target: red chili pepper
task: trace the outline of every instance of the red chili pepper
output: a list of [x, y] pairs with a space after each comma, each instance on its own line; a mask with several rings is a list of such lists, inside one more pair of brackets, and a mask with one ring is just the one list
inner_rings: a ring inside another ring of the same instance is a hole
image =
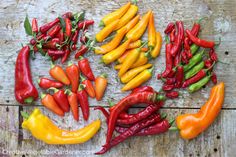
[[190, 48], [189, 41], [188, 37], [185, 37], [184, 42], [184, 50], [188, 59], [192, 58], [192, 54]]
[[186, 52], [187, 51], [183, 51], [181, 54], [181, 61], [186, 64], [190, 63], [189, 62]]
[[79, 107], [77, 98], [77, 94], [73, 92], [71, 92], [71, 91], [67, 89], [65, 92], [66, 92], [68, 101], [74, 118], [77, 122], [79, 119]]
[[215, 72], [212, 72], [212, 74], [211, 79], [214, 84], [217, 84], [217, 76]]
[[57, 88], [51, 87], [53, 88], [48, 88], [52, 90], [53, 90], [54, 94], [53, 93], [53, 98], [54, 98], [56, 102], [64, 112], [69, 112], [70, 107], [69, 104], [68, 100], [67, 99], [67, 95], [66, 95], [64, 90], [62, 89], [58, 90]]
[[146, 127], [150, 126], [150, 125], [155, 123], [159, 121], [160, 121], [161, 117], [159, 114], [155, 114], [149, 117], [150, 118], [144, 119], [144, 120], [140, 122], [135, 124], [132, 126], [127, 130], [123, 133], [119, 135], [112, 140], [110, 140], [112, 141], [103, 146], [102, 150], [94, 154], [98, 155], [103, 154], [113, 147], [122, 142], [128, 138], [134, 135], [141, 130]]
[[175, 67], [179, 65], [181, 61], [181, 51], [178, 51], [178, 52], [174, 58], [174, 65]]
[[217, 62], [218, 61], [218, 57], [216, 53], [214, 48], [212, 48], [211, 50], [210, 48], [209, 55], [210, 59], [213, 61]]
[[78, 28], [81, 29], [87, 29], [87, 27], [94, 24], [94, 20], [86, 20], [78, 23]]
[[115, 128], [115, 124], [120, 113], [126, 109], [127, 108], [131, 107], [131, 106], [136, 104], [143, 103], [148, 104], [155, 103], [163, 99], [164, 99], [163, 96], [158, 95], [154, 92], [140, 92], [132, 94], [124, 98], [114, 106], [113, 110], [111, 110], [110, 115], [110, 117], [108, 127], [106, 140], [106, 144], [109, 144], [111, 140], [113, 132]]
[[91, 81], [87, 79], [81, 75], [80, 76], [81, 80], [81, 84], [85, 85], [85, 89], [87, 93], [91, 98], [95, 98], [95, 91]]
[[15, 97], [17, 101], [23, 104], [26, 103], [31, 103], [38, 98], [38, 92], [33, 83], [32, 80], [29, 63], [30, 50], [30, 46], [26, 46], [22, 48], [18, 54], [16, 61], [15, 68]]
[[86, 34], [87, 30], [86, 28], [85, 31], [84, 29], [80, 38], [80, 42], [83, 44], [86, 44], [88, 41], [88, 39], [85, 34]]
[[183, 22], [181, 21], [177, 21], [176, 24], [178, 32], [176, 39], [176, 42], [174, 43], [172, 48], [170, 52], [173, 57], [176, 56], [176, 55], [180, 50], [182, 47], [182, 43], [184, 39], [184, 29]]
[[175, 85], [174, 84], [168, 85], [169, 84], [164, 84], [162, 87], [163, 90], [165, 91], [169, 91], [173, 89], [174, 89]]
[[203, 70], [200, 70], [197, 74], [190, 78], [184, 81], [183, 85], [182, 83], [182, 88], [185, 88], [194, 83], [200, 80], [204, 77], [206, 76], [206, 69], [201, 69]]
[[175, 84], [176, 80], [176, 77], [171, 77], [173, 78], [165, 78], [167, 79], [162, 78], [160, 79], [164, 82], [166, 83], [164, 84], [170, 85]]
[[78, 47], [74, 44], [72, 44], [71, 49], [73, 51], [75, 51], [77, 48]]
[[175, 87], [177, 88], [181, 88], [183, 80], [184, 80], [184, 72], [183, 65], [182, 67], [181, 65], [177, 67], [176, 78], [176, 82]]
[[80, 30], [76, 30], [72, 37], [71, 42], [73, 42], [73, 45], [76, 45], [78, 41], [79, 31]]
[[169, 34], [171, 32], [173, 32], [171, 31], [175, 28], [175, 24], [172, 22], [170, 22], [167, 26], [165, 30], [164, 31], [165, 34]]
[[65, 33], [67, 37], [70, 37], [71, 35], [72, 26], [71, 21], [69, 18], [65, 18], [65, 25], [66, 25], [65, 29]]
[[61, 30], [61, 26], [60, 25], [56, 25], [56, 26], [49, 30], [47, 34], [50, 38], [52, 38]]
[[65, 53], [65, 51], [60, 50], [56, 50], [48, 49], [47, 52], [48, 56], [52, 57], [55, 56], [62, 57]]
[[65, 47], [65, 53], [62, 58], [61, 61], [62, 65], [65, 61], [66, 63], [66, 61], [68, 58], [71, 52], [69, 48], [67, 47]]
[[148, 86], [142, 86], [140, 87], [134, 88], [131, 93], [131, 94], [139, 92], [149, 91], [150, 92], [154, 92], [155, 91], [152, 87]]
[[206, 68], [210, 68], [211, 67], [213, 63], [211, 59], [208, 59], [204, 61], [204, 64]]
[[81, 56], [79, 58], [78, 64], [81, 71], [90, 81], [94, 81], [95, 79], [95, 78], [91, 69], [88, 59]]
[[59, 59], [60, 58], [62, 57], [59, 56], [52, 56], [51, 59], [53, 62]]
[[166, 76], [169, 78], [173, 78], [174, 77], [176, 72], [172, 69], [168, 75]]
[[[36, 39], [39, 41], [40, 40], [46, 36], [46, 34], [39, 34], [41, 35], [37, 35]], [[32, 45], [35, 45], [37, 43], [35, 39], [33, 37], [30, 41], [31, 46]]]
[[43, 44], [42, 47], [45, 49], [57, 49], [57, 45], [60, 43], [54, 40], [55, 41], [50, 40], [52, 41], [48, 41], [48, 42]]
[[62, 83], [52, 80], [51, 80], [47, 78], [40, 78], [39, 80], [38, 78], [38, 83], [41, 88], [46, 89], [51, 88], [49, 87], [62, 88], [64, 85]]
[[173, 99], [173, 98], [177, 98], [179, 96], [179, 92], [177, 91], [169, 91], [171, 92], [166, 92], [165, 96], [168, 98]]
[[171, 31], [170, 36], [170, 41], [171, 43], [175, 41], [176, 34], [175, 36], [176, 31], [175, 28]]
[[54, 36], [59, 39], [60, 44], [62, 44], [64, 41], [64, 33], [62, 29]]
[[71, 91], [76, 93], [78, 89], [80, 72], [78, 66], [76, 64], [72, 64], [72, 62], [69, 62], [67, 67], [66, 70], [66, 74], [68, 77], [70, 81], [71, 85]]
[[38, 19], [34, 18], [32, 20], [32, 32], [37, 34], [38, 32], [38, 27], [37, 20]]
[[84, 88], [84, 85], [79, 85], [79, 88], [77, 92], [77, 97], [79, 101], [79, 103], [81, 107], [83, 115], [84, 120], [88, 120], [89, 116], [89, 107], [88, 96]]
[[103, 107], [102, 106], [98, 106], [93, 109], [95, 110], [100, 110], [103, 114], [105, 117], [107, 121], [107, 124], [109, 119], [109, 114], [107, 110]]
[[186, 29], [186, 33], [190, 40], [197, 45], [201, 47], [208, 48], [214, 48], [215, 44], [215, 42], [211, 41], [207, 41], [194, 36], [191, 32], [190, 30]]
[[89, 48], [85, 45], [81, 45], [81, 46], [77, 52], [76, 51], [75, 57], [76, 59], [83, 55], [87, 52]]

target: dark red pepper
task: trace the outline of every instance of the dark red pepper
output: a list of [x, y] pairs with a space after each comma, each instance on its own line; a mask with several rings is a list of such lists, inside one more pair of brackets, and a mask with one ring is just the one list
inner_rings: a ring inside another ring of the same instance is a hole
[[212, 74], [211, 79], [214, 84], [217, 84], [217, 76], [215, 72], [212, 72]]
[[47, 34], [50, 38], [56, 37], [54, 36], [61, 30], [61, 26], [59, 25], [54, 26], [52, 29], [50, 29]]
[[172, 44], [175, 40], [176, 36], [175, 34], [176, 32], [175, 28], [171, 31], [170, 36], [170, 41]]
[[211, 59], [208, 59], [204, 61], [204, 64], [206, 68], [210, 68], [211, 67], [213, 63]]
[[34, 18], [32, 20], [32, 32], [37, 34], [38, 32], [38, 25], [37, 20], [38, 19]]
[[176, 41], [175, 41], [171, 50], [170, 53], [173, 57], [176, 56], [176, 55], [180, 50], [182, 47], [182, 43], [184, 39], [184, 29], [183, 22], [181, 21], [177, 21], [176, 24], [178, 32], [177, 35]]
[[195, 83], [200, 80], [204, 77], [206, 76], [206, 71], [207, 73], [206, 69], [201, 69], [203, 70], [200, 70], [197, 74], [190, 78], [184, 81], [183, 85], [182, 83], [182, 88], [185, 88], [194, 83]]
[[176, 77], [171, 77], [173, 78], [165, 78], [167, 79], [162, 78], [160, 79], [164, 82], [166, 83], [164, 84], [170, 85], [175, 84], [176, 80]]
[[142, 86], [140, 87], [134, 88], [131, 93], [131, 94], [139, 92], [149, 91], [150, 92], [154, 92], [155, 91], [152, 87], [148, 86]]
[[[59, 42], [57, 41], [51, 41], [53, 40], [49, 41], [48, 42], [43, 44], [42, 47], [45, 49], [57, 49], [57, 45], [59, 45]], [[57, 37], [57, 39], [58, 39], [58, 38]]]
[[167, 26], [165, 30], [164, 31], [165, 34], [167, 34], [171, 33], [174, 28], [175, 28], [175, 24], [172, 22], [170, 22]]
[[79, 90], [78, 88], [77, 94], [78, 100], [82, 110], [84, 120], [88, 120], [89, 116], [89, 107], [88, 96], [84, 88], [84, 85], [79, 85]]
[[64, 33], [62, 29], [56, 34], [56, 36], [55, 37], [59, 39], [61, 45], [64, 41]]
[[29, 63], [30, 50], [30, 46], [26, 46], [22, 48], [18, 54], [16, 61], [15, 68], [15, 88], [14, 93], [15, 91], [15, 97], [17, 101], [23, 104], [26, 103], [31, 103], [38, 98], [38, 92], [33, 83], [32, 80]]
[[76, 51], [75, 57], [76, 59], [85, 54], [89, 49], [86, 45], [81, 45], [81, 46], [77, 52]]
[[216, 53], [214, 48], [212, 48], [211, 50], [210, 48], [209, 55], [210, 59], [213, 61], [217, 62], [218, 60], [218, 58], [217, 53]]
[[173, 99], [178, 97], [179, 96], [179, 92], [177, 91], [168, 91], [170, 92], [166, 92], [165, 96], [168, 98]]
[[65, 53], [65, 51], [60, 50], [56, 50], [48, 49], [47, 52], [48, 56], [53, 57], [54, 56], [58, 56], [59, 58], [63, 56]]
[[53, 88], [48, 88], [52, 90], [53, 90], [54, 94], [53, 93], [53, 98], [54, 98], [56, 102], [64, 112], [69, 112], [70, 108], [69, 101], [68, 103], [67, 95], [66, 95], [64, 90], [62, 89], [58, 90], [57, 88], [51, 87]]
[[71, 35], [72, 26], [71, 21], [69, 18], [65, 18], [65, 26], [66, 24], [65, 29], [65, 33], [67, 37], [70, 37]]
[[94, 24], [94, 20], [86, 20], [78, 23], [78, 28], [81, 29], [87, 29], [87, 27]]
[[181, 61], [186, 64], [190, 63], [189, 62], [186, 52], [187, 51], [182, 51], [181, 56]]
[[71, 41], [72, 43], [73, 41], [73, 45], [76, 45], [78, 41], [79, 31], [80, 30], [76, 30], [73, 35]]
[[183, 80], [184, 80], [184, 72], [183, 65], [182, 67], [181, 65], [177, 67], [176, 76], [176, 80], [175, 87], [177, 88], [181, 88]]
[[179, 51], [174, 58], [174, 65], [175, 67], [179, 65], [181, 61], [181, 51]]
[[173, 89], [174, 89], [175, 85], [174, 84], [168, 85], [169, 84], [164, 84], [162, 87], [163, 90], [165, 91], [169, 91]]
[[84, 29], [80, 38], [80, 42], [83, 44], [86, 44], [88, 42], [88, 38], [86, 36], [87, 29], [85, 29], [85, 31]]
[[39, 80], [38, 78], [38, 83], [41, 88], [46, 89], [53, 87], [56, 88], [62, 88], [64, 85], [60, 82], [48, 79], [49, 78], [40, 78]]
[[71, 52], [69, 48], [67, 47], [65, 47], [65, 53], [62, 58], [61, 61], [62, 64], [66, 62], [66, 61], [70, 55]]
[[90, 66], [88, 59], [81, 56], [79, 58], [78, 64], [79, 68], [83, 74], [84, 75], [90, 80], [93, 81], [95, 80], [95, 78]]

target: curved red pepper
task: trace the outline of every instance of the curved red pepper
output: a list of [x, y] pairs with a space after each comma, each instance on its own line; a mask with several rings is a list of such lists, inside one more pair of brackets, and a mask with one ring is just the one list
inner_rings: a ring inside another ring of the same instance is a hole
[[47, 52], [48, 56], [53, 57], [54, 56], [61, 57], [66, 53], [64, 51], [60, 50], [54, 50], [51, 49], [47, 50]]
[[81, 45], [81, 46], [75, 55], [75, 57], [76, 59], [83, 55], [87, 52], [89, 48], [85, 45]]
[[209, 55], [210, 59], [213, 61], [217, 62], [218, 61], [218, 57], [216, 53], [214, 48], [212, 48], [211, 50], [210, 48]]
[[180, 88], [182, 85], [182, 83], [184, 79], [184, 72], [183, 65], [182, 67], [181, 65], [177, 67], [176, 78], [176, 80], [175, 87]]
[[79, 68], [81, 71], [89, 80], [94, 81], [95, 79], [95, 78], [91, 69], [89, 62], [87, 58], [83, 58], [81, 55], [79, 58], [78, 64], [79, 66]]
[[176, 24], [178, 31], [176, 42], [174, 43], [172, 48], [170, 52], [173, 57], [177, 55], [175, 54], [179, 53], [177, 52], [180, 51], [184, 37], [184, 29], [183, 22], [181, 21], [177, 21]]
[[17, 101], [23, 104], [26, 103], [31, 103], [38, 98], [38, 92], [33, 83], [32, 80], [29, 63], [30, 49], [30, 47], [28, 46], [24, 46], [20, 51], [17, 57], [15, 67], [15, 97]]
[[78, 28], [81, 29], [87, 29], [87, 27], [94, 24], [94, 20], [86, 20], [78, 23]]
[[71, 40], [73, 43], [73, 45], [76, 45], [78, 41], [79, 34], [79, 30], [77, 29], [74, 33]]
[[88, 96], [85, 90], [83, 85], [80, 85], [78, 90], [77, 93], [77, 97], [82, 110], [84, 120], [88, 120], [89, 116], [89, 107]]
[[64, 41], [64, 33], [62, 29], [54, 36], [59, 39], [60, 44], [62, 44]]
[[65, 18], [65, 26], [66, 24], [65, 29], [65, 33], [67, 37], [70, 37], [71, 35], [72, 26], [71, 21], [69, 18]]
[[43, 44], [42, 47], [45, 49], [57, 49], [57, 45], [59, 44], [59, 41], [55, 40], [57, 41], [53, 40], [55, 41], [50, 40], [52, 41], [48, 41], [48, 42]]
[[131, 93], [131, 94], [139, 92], [149, 91], [150, 92], [154, 92], [155, 91], [152, 87], [148, 86], [142, 86], [140, 87], [134, 88]]
[[73, 64], [70, 62], [67, 67], [66, 70], [66, 74], [68, 77], [70, 81], [71, 85], [71, 91], [76, 93], [78, 89], [80, 72], [78, 66], [74, 64]]
[[46, 89], [53, 87], [58, 88], [62, 88], [64, 85], [60, 82], [56, 82], [58, 81], [51, 80], [47, 78], [40, 78], [39, 80], [38, 78], [38, 83], [41, 88]]
[[171, 31], [175, 28], [175, 24], [172, 22], [170, 22], [167, 26], [165, 30], [164, 31], [165, 34], [169, 34], [171, 32], [173, 32]]
[[170, 42], [174, 42], [176, 38], [176, 34], [175, 36], [176, 31], [175, 28], [171, 31], [170, 36]]
[[54, 91], [53, 98], [54, 98], [56, 102], [64, 112], [69, 112], [70, 107], [67, 97], [67, 95], [66, 95], [64, 90], [62, 89], [58, 90], [57, 88], [49, 88], [52, 89]]
[[65, 49], [65, 53], [62, 58], [61, 61], [62, 64], [65, 63], [69, 56], [71, 52], [69, 48], [67, 46]]
[[206, 69], [201, 69], [203, 70], [200, 70], [197, 74], [190, 78], [184, 81], [183, 85], [182, 83], [182, 88], [185, 88], [194, 83], [200, 80], [204, 77], [206, 76]]

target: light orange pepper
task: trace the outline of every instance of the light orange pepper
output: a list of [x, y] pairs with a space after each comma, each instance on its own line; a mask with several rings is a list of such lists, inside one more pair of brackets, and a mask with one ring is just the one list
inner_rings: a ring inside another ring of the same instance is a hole
[[208, 100], [201, 108], [198, 113], [192, 114], [187, 114], [181, 115], [176, 118], [176, 122], [177, 126], [180, 130], [180, 134], [182, 138], [187, 139], [192, 139], [196, 137], [210, 126], [214, 121], [220, 112], [224, 101], [224, 85], [223, 81], [212, 88], [210, 96]]
[[[127, 32], [126, 33], [130, 30], [138, 23], [140, 16], [141, 15], [138, 15], [136, 16], [128, 23], [124, 26], [122, 28], [124, 27], [128, 30], [126, 30]], [[121, 31], [121, 28], [118, 30], [117, 29], [117, 33]]]
[[140, 40], [136, 40], [138, 41], [131, 42], [128, 47], [127, 49], [132, 49], [140, 47], [142, 45], [142, 41]]
[[152, 58], [156, 58], [160, 53], [162, 45], [162, 37], [160, 33], [161, 32], [156, 32], [156, 37], [155, 35], [156, 39], [156, 44], [154, 48], [150, 53], [150, 54]]
[[149, 59], [148, 58], [149, 55], [147, 54], [149, 53], [141, 52], [138, 59], [137, 60], [130, 68], [135, 68], [143, 65], [147, 63]]
[[155, 47], [156, 43], [156, 31], [155, 29], [154, 16], [152, 11], [149, 18], [148, 27], [148, 46], [151, 50], [152, 49]]

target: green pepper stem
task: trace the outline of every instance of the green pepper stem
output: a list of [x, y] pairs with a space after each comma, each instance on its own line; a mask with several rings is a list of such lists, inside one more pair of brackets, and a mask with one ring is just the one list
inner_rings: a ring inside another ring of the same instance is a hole
[[21, 113], [20, 111], [21, 115], [24, 119], [28, 119], [29, 118], [29, 114], [27, 112], [21, 111]]
[[50, 65], [51, 69], [55, 67], [55, 65], [51, 59]]
[[199, 19], [196, 23], [200, 24], [203, 19], [207, 19], [207, 17], [203, 17]]
[[47, 95], [45, 93], [41, 93], [40, 96], [41, 100], [42, 99]]
[[177, 131], [180, 130], [176, 127], [171, 127], [170, 126], [169, 131]]
[[109, 76], [105, 73], [104, 73], [100, 75], [100, 77], [105, 78], [107, 78]]
[[55, 93], [59, 91], [58, 89], [54, 87], [50, 87], [50, 88], [46, 90], [49, 91], [51, 90]]
[[116, 104], [109, 99], [107, 100], [110, 107], [114, 106]]
[[79, 56], [79, 60], [83, 60], [85, 58], [83, 56]]
[[24, 102], [28, 104], [32, 103], [34, 100], [34, 98], [33, 97], [29, 97], [25, 99], [24, 98]]
[[164, 119], [168, 116], [166, 115], [168, 114], [164, 113], [159, 114], [161, 115], [161, 119]]
[[81, 74], [80, 73], [81, 82], [82, 82], [87, 79]]
[[170, 43], [169, 37], [166, 35], [165, 37], [165, 41], [166, 43]]
[[71, 60], [69, 63], [68, 61], [68, 67], [72, 65], [73, 64]]
[[78, 90], [78, 91], [82, 91], [86, 86], [87, 85], [81, 84], [80, 83]]
[[66, 89], [64, 92], [64, 94], [71, 95], [72, 93], [70, 89]]
[[104, 27], [105, 25], [103, 21], [101, 20], [99, 24], [99, 27]]
[[171, 119], [169, 122], [170, 126], [172, 126], [174, 124], [175, 120], [176, 119]]
[[142, 48], [147, 45], [148, 41], [145, 41], [138, 49], [138, 51], [141, 51]]

